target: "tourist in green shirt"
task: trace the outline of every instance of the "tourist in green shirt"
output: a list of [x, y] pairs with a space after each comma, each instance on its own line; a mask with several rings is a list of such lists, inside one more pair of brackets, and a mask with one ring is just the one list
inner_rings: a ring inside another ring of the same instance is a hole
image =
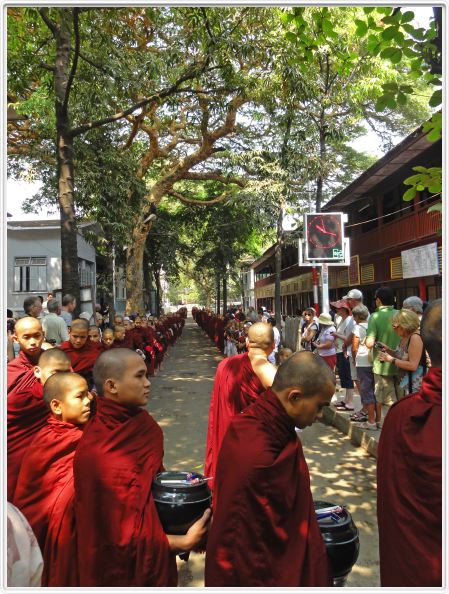
[[375, 292], [376, 311], [370, 316], [365, 343], [367, 347], [372, 349], [373, 357], [373, 370], [375, 382], [376, 408], [376, 421], [379, 427], [381, 427], [381, 419], [382, 405], [391, 405], [403, 395], [402, 391], [399, 387], [397, 379], [397, 369], [393, 364], [386, 362], [381, 362], [377, 356], [379, 351], [374, 345], [378, 342], [383, 343], [394, 350], [397, 346], [400, 340], [392, 327], [391, 321], [397, 311], [394, 307], [394, 295], [392, 289], [388, 287], [381, 287]]

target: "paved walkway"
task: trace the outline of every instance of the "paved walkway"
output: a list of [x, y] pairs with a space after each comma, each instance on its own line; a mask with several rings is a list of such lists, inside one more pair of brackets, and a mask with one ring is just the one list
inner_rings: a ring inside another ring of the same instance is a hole
[[[223, 357], [190, 316], [186, 322], [182, 337], [170, 351], [159, 374], [152, 379], [152, 391], [148, 409], [164, 430], [164, 465], [167, 470], [197, 470], [202, 473], [210, 396], [216, 367]], [[330, 498], [347, 505], [360, 531], [361, 551], [359, 560], [350, 576], [348, 586], [378, 586], [377, 525], [375, 515], [375, 460], [362, 449], [353, 447], [351, 440], [336, 429], [321, 423], [316, 423], [300, 435], [311, 474], [313, 494], [315, 498]], [[202, 587], [204, 583], [204, 555], [192, 554], [188, 562], [178, 561], [179, 586], [190, 587]], [[326, 414], [326, 422], [337, 424], [345, 421], [347, 413], [334, 413], [331, 407]]]

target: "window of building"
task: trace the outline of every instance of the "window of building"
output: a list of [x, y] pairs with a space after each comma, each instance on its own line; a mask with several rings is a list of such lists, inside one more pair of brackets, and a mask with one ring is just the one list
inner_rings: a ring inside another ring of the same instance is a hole
[[47, 289], [47, 280], [46, 257], [20, 257], [15, 258], [14, 271], [14, 292], [45, 292]]
[[80, 282], [80, 287], [87, 287], [95, 285], [95, 263], [91, 262], [85, 260], [79, 259], [78, 263], [78, 267]]
[[403, 201], [399, 186], [394, 188], [383, 195], [383, 207], [384, 223], [387, 223], [404, 215], [402, 212], [396, 212], [408, 206]]

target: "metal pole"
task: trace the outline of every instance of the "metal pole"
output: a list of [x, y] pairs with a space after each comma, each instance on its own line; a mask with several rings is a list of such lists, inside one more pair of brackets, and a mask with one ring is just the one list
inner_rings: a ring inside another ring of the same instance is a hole
[[328, 267], [327, 263], [323, 263], [321, 269], [322, 291], [322, 312], [328, 314], [329, 312], [329, 290], [328, 271]]
[[313, 289], [313, 298], [314, 302], [313, 306], [315, 310], [317, 315], [319, 315], [319, 308], [318, 287], [318, 278], [317, 269], [315, 265], [315, 264], [314, 260], [312, 263], [313, 265], [312, 269]]

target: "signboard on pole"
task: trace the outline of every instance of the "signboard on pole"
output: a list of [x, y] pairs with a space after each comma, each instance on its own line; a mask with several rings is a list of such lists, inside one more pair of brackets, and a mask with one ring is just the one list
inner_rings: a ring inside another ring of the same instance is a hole
[[438, 246], [436, 242], [434, 243], [407, 250], [401, 252], [402, 264], [402, 278], [417, 278], [436, 275], [440, 274], [438, 259]]
[[343, 213], [309, 213], [304, 215], [304, 227], [305, 245], [306, 249], [305, 254], [307, 260], [316, 260], [327, 261], [344, 260], [344, 241], [343, 218]]

